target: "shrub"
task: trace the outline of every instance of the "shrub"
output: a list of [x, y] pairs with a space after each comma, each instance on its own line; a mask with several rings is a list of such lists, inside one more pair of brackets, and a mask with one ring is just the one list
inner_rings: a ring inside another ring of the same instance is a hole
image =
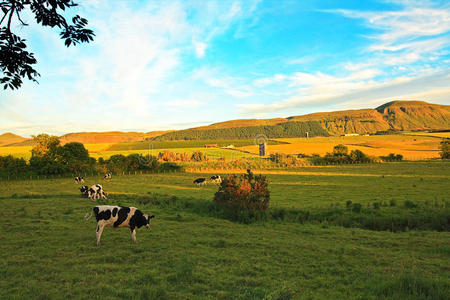
[[371, 159], [365, 154], [362, 151], [358, 150], [352, 150], [349, 156], [349, 159], [353, 162], [363, 163], [367, 163], [371, 161]]
[[362, 209], [362, 205], [359, 203], [354, 203], [352, 206], [352, 211], [356, 213], [360, 213]]
[[440, 149], [441, 149], [440, 155], [442, 159], [450, 159], [450, 139], [446, 139], [442, 141], [441, 141], [440, 145]]
[[417, 206], [417, 204], [410, 200], [405, 200], [404, 205], [407, 208], [416, 208]]
[[380, 156], [380, 159], [383, 161], [401, 161], [403, 160], [403, 156], [401, 154], [397, 154], [391, 153], [387, 156]]
[[342, 144], [340, 144], [335, 146], [334, 146], [332, 154], [334, 155], [332, 156], [346, 156], [348, 153], [348, 147]]
[[207, 155], [201, 152], [201, 151], [197, 151], [193, 153], [191, 157], [191, 161], [199, 162], [206, 161], [208, 160]]
[[225, 212], [231, 219], [247, 223], [260, 217], [267, 209], [269, 205], [270, 193], [268, 189], [268, 184], [265, 176], [260, 175], [256, 176], [248, 169], [247, 173], [239, 176], [233, 175], [225, 177], [220, 186], [218, 192], [215, 193], [214, 200], [219, 206], [223, 208]]

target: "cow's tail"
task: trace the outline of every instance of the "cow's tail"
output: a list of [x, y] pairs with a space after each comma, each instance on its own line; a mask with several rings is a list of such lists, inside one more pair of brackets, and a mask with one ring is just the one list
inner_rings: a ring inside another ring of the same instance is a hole
[[86, 221], [90, 219], [92, 217], [93, 213], [94, 212], [89, 213], [91, 214], [87, 213], [86, 214], [84, 217], [84, 218]]

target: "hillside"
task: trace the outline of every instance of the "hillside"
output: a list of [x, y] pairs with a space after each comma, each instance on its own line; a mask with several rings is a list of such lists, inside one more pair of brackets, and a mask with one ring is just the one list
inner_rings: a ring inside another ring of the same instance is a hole
[[170, 132], [171, 131], [154, 131], [146, 133], [138, 132], [127, 132], [114, 131], [110, 132], [91, 132], [71, 133], [64, 135], [60, 137], [61, 144], [65, 144], [71, 142], [79, 142], [85, 144], [112, 143], [125, 143], [143, 141], [147, 139], [153, 138], [159, 135]]
[[[110, 132], [90, 132], [70, 133], [60, 137], [61, 143], [76, 142], [87, 144], [112, 143], [131, 143], [152, 140], [162, 141], [167, 140], [200, 140], [223, 139], [252, 139], [259, 134], [264, 134], [269, 138], [296, 137], [304, 137], [306, 132], [310, 132], [310, 136], [341, 135], [349, 133], [368, 134], [389, 130], [400, 131], [450, 130], [450, 105], [431, 104], [423, 101], [393, 101], [372, 109], [351, 110], [328, 112], [321, 112], [285, 118], [259, 119], [241, 119], [215, 123], [210, 125], [175, 131], [129, 132], [114, 131]], [[0, 134], [0, 146], [10, 145], [15, 146], [32, 146], [32, 140], [10, 133]]]
[[328, 136], [327, 131], [323, 129], [319, 123], [315, 121], [307, 121], [305, 122], [284, 122], [280, 124], [274, 125], [247, 126], [243, 127], [216, 128], [212, 129], [190, 129], [171, 132], [156, 137], [152, 140], [160, 141], [171, 140], [205, 140], [228, 139], [253, 139], [263, 134], [268, 139], [273, 138], [302, 137], [306, 137], [307, 133], [310, 137], [317, 136]]
[[23, 142], [29, 139], [27, 139], [18, 135], [11, 133], [5, 133], [0, 135], [0, 146], [4, 146], [14, 144]]
[[[181, 139], [189, 139], [192, 132], [235, 128], [265, 126], [274, 126], [284, 124], [287, 122], [317, 122], [331, 135], [342, 135], [347, 133], [372, 134], [381, 131], [393, 130], [402, 131], [435, 130], [446, 130], [450, 129], [450, 106], [433, 104], [421, 101], [392, 101], [381, 106], [375, 109], [369, 109], [351, 110], [328, 112], [321, 112], [298, 116], [294, 116], [286, 118], [262, 119], [249, 119], [233, 120], [200, 127], [193, 128], [166, 135], [161, 135], [158, 139], [172, 139], [174, 135]], [[304, 132], [299, 132], [297, 136], [304, 136]], [[184, 138], [183, 133], [189, 134]], [[198, 133], [202, 135], [206, 134]]]
[[388, 122], [392, 129], [404, 131], [415, 130], [433, 130], [450, 129], [450, 105], [443, 105], [431, 104], [421, 101], [393, 101], [376, 108], [377, 112], [383, 115], [383, 118]]

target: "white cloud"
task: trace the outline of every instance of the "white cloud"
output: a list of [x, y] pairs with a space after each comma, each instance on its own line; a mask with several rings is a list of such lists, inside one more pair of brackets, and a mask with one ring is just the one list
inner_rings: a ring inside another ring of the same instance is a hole
[[205, 56], [205, 52], [207, 48], [207, 44], [202, 42], [194, 42], [195, 51], [197, 56], [197, 57], [201, 58]]
[[[327, 75], [319, 74], [314, 75], [310, 74], [302, 74], [301, 78], [307, 79], [301, 82], [307, 82], [307, 87], [302, 89], [300, 94], [279, 102], [268, 104], [240, 104], [238, 106], [242, 113], [249, 114], [259, 114], [296, 108], [305, 108], [315, 106], [320, 106], [331, 105], [339, 103], [349, 102], [365, 104], [375, 99], [381, 103], [387, 101], [411, 96], [416, 97], [420, 96], [433, 95], [433, 90], [436, 99], [437, 92], [440, 95], [450, 87], [450, 72], [446, 71], [440, 72], [435, 72], [419, 77], [400, 77], [379, 82], [375, 81], [359, 81], [358, 78], [363, 78], [367, 75], [353, 75], [343, 78], [338, 78]], [[445, 100], [448, 104], [450, 100]]]

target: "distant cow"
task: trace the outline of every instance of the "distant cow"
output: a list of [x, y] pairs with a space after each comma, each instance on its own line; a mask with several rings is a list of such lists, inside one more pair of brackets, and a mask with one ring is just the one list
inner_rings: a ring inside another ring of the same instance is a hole
[[74, 177], [74, 179], [77, 184], [80, 183], [84, 183], [84, 178], [82, 177]]
[[91, 186], [88, 191], [88, 196], [91, 200], [95, 201], [95, 199], [103, 198], [101, 199], [107, 199], [106, 194], [100, 184], [96, 184], [96, 185]]
[[81, 187], [80, 190], [80, 191], [83, 195], [83, 196], [87, 198], [89, 195], [89, 187], [85, 185]]
[[106, 173], [104, 177], [104, 179], [111, 179], [112, 178], [112, 174], [110, 173]]
[[137, 243], [136, 236], [136, 228], [139, 228], [143, 226], [150, 229], [150, 221], [155, 215], [149, 216], [141, 212], [141, 211], [134, 207], [129, 207], [111, 206], [104, 205], [100, 206], [94, 206], [93, 211], [97, 221], [96, 238], [97, 236], [97, 246], [100, 246], [100, 241], [103, 230], [105, 226], [116, 228], [121, 227], [127, 227], [130, 229], [133, 242]]
[[222, 181], [222, 180], [220, 176], [221, 175], [214, 175], [210, 177], [210, 181], [216, 184], [220, 184]]
[[198, 178], [196, 179], [195, 179], [193, 183], [196, 184], [197, 184], [197, 186], [207, 185], [206, 184], [206, 178]]

